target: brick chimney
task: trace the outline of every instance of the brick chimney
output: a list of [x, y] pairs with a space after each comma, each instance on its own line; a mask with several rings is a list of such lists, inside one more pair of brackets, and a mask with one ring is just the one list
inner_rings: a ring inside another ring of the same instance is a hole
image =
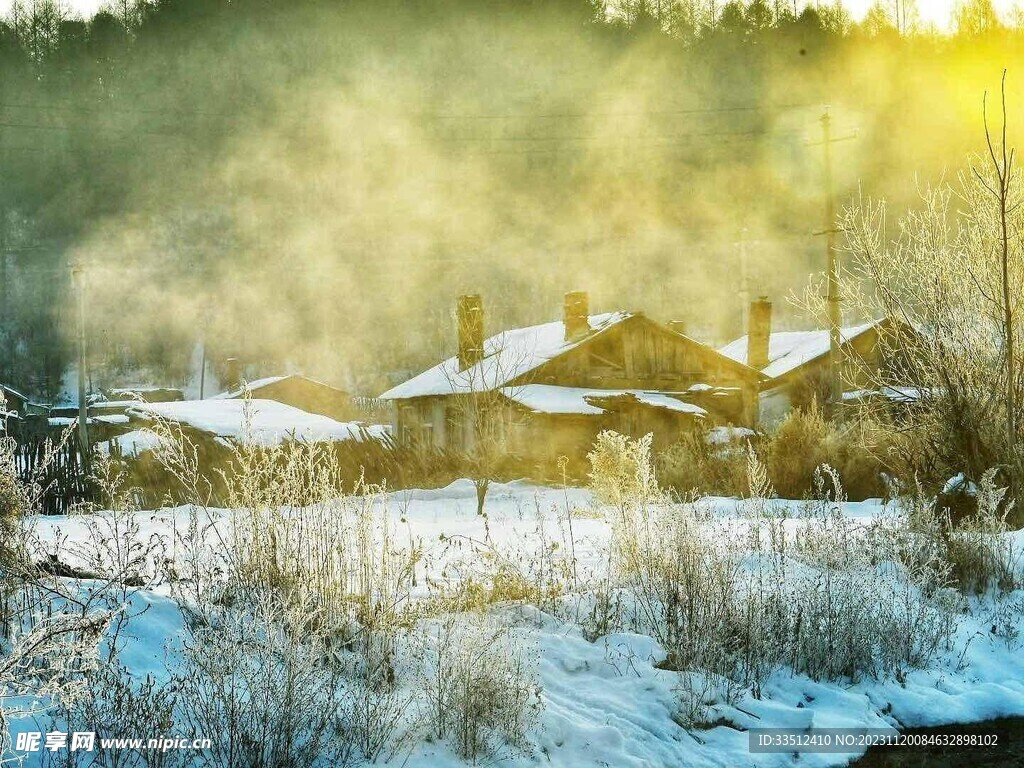
[[465, 370], [483, 359], [484, 333], [484, 324], [482, 298], [478, 295], [464, 295], [457, 298], [458, 359], [460, 370]]
[[750, 367], [760, 370], [767, 366], [769, 362], [769, 344], [771, 332], [771, 324], [772, 304], [765, 295], [750, 303], [748, 330], [747, 363]]
[[236, 357], [230, 357], [225, 360], [224, 365], [224, 379], [223, 384], [225, 391], [232, 392], [241, 388], [242, 384], [241, 363]]
[[565, 294], [564, 302], [563, 319], [565, 330], [565, 341], [574, 341], [585, 336], [590, 332], [589, 319], [589, 304], [588, 293], [581, 291], [574, 291]]

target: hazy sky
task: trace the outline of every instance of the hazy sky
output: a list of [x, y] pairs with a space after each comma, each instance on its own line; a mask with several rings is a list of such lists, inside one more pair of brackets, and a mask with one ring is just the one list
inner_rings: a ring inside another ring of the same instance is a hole
[[[934, 24], [942, 29], [949, 28], [951, 12], [959, 0], [917, 0], [917, 7], [922, 20], [927, 24]], [[103, 5], [106, 0], [65, 0], [67, 5], [83, 15], [90, 15]], [[855, 18], [860, 19], [875, 0], [842, 0]], [[1007, 13], [1016, 6], [1024, 6], [1024, 0], [994, 0], [994, 4], [1001, 13]], [[0, 13], [6, 13], [10, 6], [12, 0], [0, 0]], [[881, 0], [890, 5], [893, 0]], [[814, 1], [808, 0], [808, 4]]]
[[[944, 29], [949, 27], [953, 8], [958, 4], [958, 0], [917, 0], [917, 8], [922, 21], [926, 24], [934, 24], [938, 27]], [[875, 0], [842, 0], [855, 18], [861, 18]], [[1020, 4], [1020, 0], [994, 0], [994, 5], [1000, 13], [1008, 13], [1011, 9]], [[891, 6], [893, 0], [882, 0], [885, 4]]]
[[[103, 5], [106, 0], [64, 0], [64, 5], [84, 15], [92, 15], [97, 9]], [[12, 4], [11, 0], [0, 0], [0, 13], [6, 14]]]

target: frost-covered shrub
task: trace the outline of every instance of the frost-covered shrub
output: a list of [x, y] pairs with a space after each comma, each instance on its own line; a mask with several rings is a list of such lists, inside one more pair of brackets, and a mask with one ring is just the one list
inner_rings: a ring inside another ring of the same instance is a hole
[[[680, 721], [699, 721], [711, 701], [724, 701], [745, 689], [757, 696], [766, 678], [783, 665], [816, 679], [901, 676], [908, 667], [927, 665], [950, 639], [960, 598], [949, 588], [948, 567], [933, 551], [912, 551], [904, 520], [892, 518], [887, 532], [847, 516], [841, 509], [847, 498], [838, 472], [826, 465], [813, 473], [813, 499], [807, 502], [799, 519], [788, 524], [786, 507], [772, 500], [774, 492], [769, 473], [751, 449], [747, 456], [746, 478], [749, 498], [742, 503], [742, 522], [717, 520], [698, 504], [671, 504], [633, 479], [653, 474], [634, 465], [647, 459], [642, 441], [606, 438], [598, 444], [592, 477], [598, 480], [603, 467], [618, 468], [619, 483], [605, 479], [604, 498], [616, 500], [609, 556], [612, 583], [628, 597], [620, 601], [616, 619], [623, 626], [655, 636], [667, 651], [667, 666], [680, 671]], [[631, 500], [629, 487], [642, 490], [640, 497]]]
[[652, 433], [632, 441], [628, 436], [606, 430], [599, 434], [592, 451], [587, 454], [592, 469], [589, 475], [591, 488], [598, 501], [616, 508], [621, 514], [626, 515], [632, 510], [665, 501], [657, 483], [651, 457]]
[[410, 630], [384, 620], [375, 626], [361, 625], [353, 628], [347, 638], [327, 635], [325, 644], [331, 652], [327, 663], [340, 666], [344, 681], [344, 690], [338, 705], [339, 728], [335, 736], [345, 746], [343, 750], [346, 755], [351, 753], [371, 761], [392, 756], [417, 734], [418, 723], [412, 715], [412, 709], [418, 692], [415, 686], [402, 685], [411, 681], [401, 679], [401, 647]]
[[662, 485], [680, 494], [695, 492], [711, 495], [730, 496], [741, 496], [745, 490], [744, 473], [744, 451], [732, 445], [717, 444], [710, 438], [709, 430], [698, 428], [683, 435], [675, 444], [658, 454], [657, 459], [658, 476]]
[[482, 758], [497, 758], [505, 750], [523, 751], [526, 747], [526, 736], [540, 709], [540, 691], [531, 650], [509, 625], [482, 614], [450, 614], [422, 624], [416, 638], [419, 644], [418, 663], [421, 685], [426, 695], [429, 726], [434, 738], [450, 740], [459, 755], [475, 763]]
[[[6, 763], [10, 755], [10, 739], [7, 723], [11, 718], [76, 707], [88, 694], [88, 677], [100, 664], [100, 645], [113, 617], [108, 600], [112, 585], [102, 582], [93, 584], [84, 598], [80, 581], [61, 578], [36, 561], [39, 548], [26, 521], [27, 516], [40, 513], [41, 488], [37, 482], [24, 483], [19, 479], [14, 462], [14, 442], [0, 437], [0, 582], [0, 632], [0, 687], [4, 694], [0, 714], [0, 762]], [[48, 444], [47, 453], [37, 470], [43, 474], [52, 460], [54, 446]], [[112, 573], [112, 581], [123, 580], [123, 574]]]
[[104, 664], [88, 674], [88, 694], [77, 707], [58, 711], [59, 719], [47, 729], [96, 733], [95, 750], [48, 752], [43, 753], [44, 768], [70, 768], [81, 766], [92, 768], [166, 768], [195, 764], [195, 753], [173, 750], [166, 752], [155, 750], [129, 750], [122, 747], [103, 748], [101, 742], [104, 738], [152, 737], [158, 734], [178, 734], [180, 730], [175, 720], [177, 693], [174, 681], [160, 682], [150, 675], [139, 682], [118, 662]]
[[844, 514], [842, 506], [846, 499], [837, 471], [825, 465], [815, 474], [817, 500], [809, 503], [796, 538], [795, 556], [803, 567], [793, 583], [794, 627], [793, 667], [817, 679], [855, 678], [863, 675], [899, 677], [907, 667], [925, 666], [951, 637], [958, 598], [949, 588], [948, 568], [935, 551], [921, 547], [899, 518], [864, 524]]
[[227, 767], [266, 768], [313, 766], [318, 760], [331, 765], [347, 765], [357, 756], [353, 744], [337, 737], [344, 725], [339, 718], [346, 692], [341, 665], [333, 662], [325, 634], [309, 630], [307, 619], [284, 606], [270, 593], [249, 602], [244, 610], [229, 607], [204, 616], [206, 623], [192, 627], [182, 653], [181, 675], [178, 683], [180, 712], [192, 735], [212, 737], [210, 764]]
[[[19, 519], [28, 514], [31, 507], [30, 493], [26, 486], [19, 481], [14, 456], [15, 443], [12, 438], [4, 437], [0, 432], [0, 546], [5, 551], [11, 548]], [[0, 411], [4, 403], [0, 399]]]
[[1019, 581], [1018, 570], [1020, 554], [1015, 548], [1008, 521], [1013, 505], [1004, 503], [1006, 489], [997, 487], [996, 470], [992, 469], [984, 474], [976, 490], [977, 510], [955, 523], [948, 513], [939, 512], [935, 499], [918, 486], [913, 494], [901, 496], [897, 501], [898, 519], [905, 535], [901, 540], [904, 546], [903, 561], [913, 563], [925, 557], [947, 569], [948, 582], [956, 585], [965, 594], [981, 593], [990, 588], [1006, 591], [1015, 590]]
[[[533, 527], [522, 531], [509, 530], [499, 539], [492, 537], [488, 523], [484, 520], [484, 535], [480, 538], [461, 535], [441, 535], [440, 540], [444, 545], [442, 556], [449, 560], [445, 570], [458, 576], [456, 583], [442, 590], [435, 589], [425, 605], [430, 613], [481, 610], [492, 604], [529, 603], [547, 611], [561, 612], [562, 598], [577, 589], [583, 576], [576, 553], [572, 520], [582, 512], [568, 505], [543, 509], [535, 498], [532, 508]], [[528, 512], [520, 506], [519, 518], [524, 521]], [[554, 525], [546, 513], [551, 513], [556, 519]]]
[[602, 432], [591, 455], [591, 477], [599, 496], [613, 504], [609, 561], [610, 578], [629, 598], [618, 601], [622, 613], [619, 618], [630, 629], [654, 636], [667, 651], [666, 665], [678, 671], [694, 667], [720, 672], [734, 663], [723, 650], [731, 646], [730, 636], [742, 622], [736, 597], [739, 562], [737, 550], [725, 544], [729, 539], [716, 530], [706, 509], [697, 504], [671, 504], [657, 489], [649, 454], [650, 436], [632, 442], [626, 436]]
[[[391, 754], [408, 735], [407, 712], [414, 693], [398, 689], [395, 670], [396, 649], [404, 627], [417, 551], [412, 542], [403, 547], [394, 539], [384, 489], [359, 483], [345, 495], [342, 478], [329, 452], [288, 443], [269, 449], [238, 445], [220, 479], [230, 505], [225, 526], [218, 526], [218, 513], [205, 508], [204, 488], [189, 446], [180, 438], [162, 457], [192, 500], [190, 525], [178, 535], [176, 571], [182, 575], [174, 586], [191, 631], [184, 658], [187, 671], [182, 684], [181, 708], [197, 732], [231, 729], [214, 762], [218, 765], [337, 765]], [[208, 547], [211, 538], [221, 546]]]
[[790, 599], [787, 589], [792, 568], [791, 545], [785, 528], [789, 515], [787, 507], [774, 499], [774, 491], [766, 471], [752, 447], [748, 447], [746, 467], [747, 497], [740, 507], [746, 529], [746, 539], [737, 545], [747, 549], [737, 597], [743, 618], [737, 633], [740, 639], [737, 663], [738, 679], [759, 696], [761, 683], [778, 667], [790, 661], [790, 640], [793, 622]]
[[[385, 488], [366, 484], [360, 478], [348, 485], [329, 451], [288, 441], [269, 449], [243, 442], [232, 449], [232, 460], [220, 476], [228, 506], [227, 520], [219, 520], [219, 512], [208, 510], [206, 490], [189, 442], [179, 434], [165, 433], [159, 459], [177, 476], [190, 504], [191, 519], [187, 528], [178, 532], [176, 546], [179, 596], [187, 611], [221, 601], [244, 600], [249, 592], [259, 595], [270, 589], [284, 602], [312, 607], [311, 619], [342, 634], [355, 625], [376, 628], [395, 623], [408, 604], [408, 591], [420, 553], [412, 541], [402, 544], [395, 540]], [[212, 552], [208, 544], [211, 538], [219, 544]]]
[[1007, 535], [1010, 530], [1008, 519], [1013, 513], [1013, 503], [1003, 504], [1008, 489], [998, 487], [996, 482], [997, 470], [993, 468], [987, 471], [980, 480], [977, 490], [977, 511], [955, 526], [949, 525], [948, 544], [948, 559], [952, 566], [954, 576], [961, 589], [967, 592], [980, 592], [992, 587], [1009, 592], [1017, 587], [1017, 567], [1020, 555], [1015, 550], [1012, 537]]
[[828, 465], [837, 469], [850, 496], [856, 499], [884, 496], [886, 490], [882, 475], [889, 467], [885, 460], [889, 453], [886, 437], [888, 433], [869, 422], [861, 420], [843, 426], [827, 421], [817, 405], [808, 409], [791, 411], [761, 445], [770, 480], [781, 497], [793, 499], [807, 498], [813, 494], [815, 474], [819, 466]]
[[[229, 502], [228, 526], [219, 529], [203, 504], [202, 489], [185, 445], [171, 462], [186, 488], [194, 488], [192, 522], [179, 541], [180, 570], [189, 576], [177, 586], [192, 631], [185, 655], [187, 672], [182, 683], [181, 707], [196, 732], [230, 731], [214, 762], [218, 765], [277, 766], [318, 764], [339, 765], [355, 760], [389, 759], [424, 730], [413, 703], [429, 701], [427, 722], [434, 736], [449, 739], [460, 754], [473, 759], [525, 744], [527, 730], [540, 701], [529, 655], [505, 626], [453, 615], [455, 609], [478, 608], [495, 599], [533, 599], [545, 593], [549, 577], [535, 584], [532, 569], [499, 556], [494, 547], [466, 547], [472, 571], [487, 577], [482, 583], [469, 578], [453, 593], [444, 590], [414, 604], [409, 598], [419, 557], [418, 544], [395, 539], [385, 489], [359, 484], [347, 495], [329, 454], [286, 444], [279, 448], [254, 451], [241, 444], [221, 481]], [[224, 546], [212, 553], [204, 540], [212, 534]], [[545, 551], [541, 572], [551, 573], [550, 552]]]
[[777, 426], [763, 447], [764, 458], [769, 477], [780, 497], [795, 499], [807, 497], [811, 490], [815, 469], [829, 460], [829, 456], [835, 452], [834, 434], [817, 405], [807, 410], [792, 410]]

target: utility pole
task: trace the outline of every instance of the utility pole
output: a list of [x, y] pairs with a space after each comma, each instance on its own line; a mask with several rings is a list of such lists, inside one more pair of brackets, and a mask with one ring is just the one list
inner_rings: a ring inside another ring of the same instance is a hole
[[85, 345], [86, 341], [85, 322], [85, 308], [84, 269], [81, 261], [77, 258], [72, 267], [72, 273], [77, 295], [78, 325], [78, 395], [79, 401], [78, 426], [80, 450], [83, 472], [88, 473], [89, 469], [89, 446], [87, 422], [88, 408], [86, 398], [86, 364]]
[[825, 224], [827, 259], [827, 303], [829, 324], [830, 354], [829, 364], [830, 414], [834, 419], [840, 418], [842, 407], [842, 383], [841, 314], [839, 288], [839, 266], [835, 243], [836, 232], [831, 159], [831, 116], [827, 105], [821, 119], [823, 136], [824, 160]]
[[749, 327], [750, 289], [747, 243], [747, 228], [741, 229], [741, 236], [738, 244], [739, 256], [740, 288], [739, 293], [741, 304], [740, 315], [742, 319], [742, 332], [746, 332]]
[[206, 360], [205, 337], [203, 338], [201, 349], [201, 361], [199, 397], [200, 400], [204, 399], [205, 393], [205, 376]]

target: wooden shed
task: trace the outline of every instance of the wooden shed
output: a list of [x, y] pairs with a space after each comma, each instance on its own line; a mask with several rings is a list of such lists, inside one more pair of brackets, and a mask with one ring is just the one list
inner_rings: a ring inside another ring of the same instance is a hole
[[301, 375], [296, 374], [263, 378], [248, 383], [246, 387], [215, 396], [219, 399], [242, 399], [247, 389], [253, 398], [273, 401], [294, 407], [306, 412], [320, 415], [340, 421], [346, 421], [356, 417], [351, 396], [346, 391]]

